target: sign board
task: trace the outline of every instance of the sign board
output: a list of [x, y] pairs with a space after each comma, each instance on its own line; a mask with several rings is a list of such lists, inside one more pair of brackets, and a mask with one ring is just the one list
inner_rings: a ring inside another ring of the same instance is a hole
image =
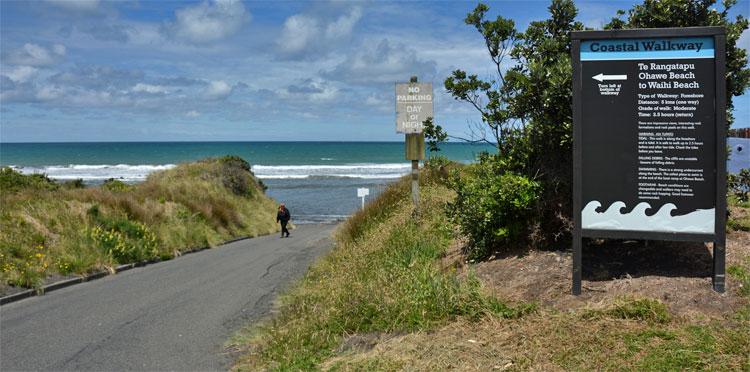
[[369, 188], [358, 188], [357, 191], [357, 196], [360, 197], [364, 197], [369, 195]]
[[405, 133], [409, 134], [422, 132], [422, 123], [428, 118], [433, 116], [433, 92], [431, 83], [396, 83], [395, 89], [396, 97], [396, 129], [398, 133]]
[[725, 35], [722, 27], [600, 31], [573, 32], [574, 186], [575, 240], [585, 237], [711, 241], [724, 245], [726, 169], [724, 51]]

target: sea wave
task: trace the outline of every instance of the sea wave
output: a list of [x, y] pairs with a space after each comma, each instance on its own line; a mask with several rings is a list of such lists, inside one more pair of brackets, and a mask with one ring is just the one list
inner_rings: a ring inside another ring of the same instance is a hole
[[70, 164], [72, 165], [56, 165], [36, 167], [20, 166], [10, 166], [24, 174], [45, 174], [50, 178], [64, 181], [68, 180], [81, 179], [86, 182], [100, 182], [112, 178], [118, 179], [127, 182], [135, 182], [144, 181], [150, 173], [157, 171], [173, 168], [175, 164], [153, 165], [129, 165], [125, 164], [107, 165]]
[[251, 168], [258, 178], [265, 179], [299, 179], [325, 177], [344, 178], [377, 179], [392, 179], [402, 177], [410, 172], [410, 164], [394, 163], [385, 163], [381, 164], [356, 164], [334, 165], [280, 165], [276, 166], [262, 165], [256, 165]]
[[[410, 164], [392, 163], [382, 164], [356, 164], [334, 165], [253, 165], [252, 170], [259, 179], [298, 179], [321, 178], [383, 179], [394, 179], [410, 173]], [[52, 179], [67, 180], [81, 179], [85, 182], [92, 183], [100, 182], [112, 178], [119, 179], [126, 182], [137, 182], [144, 181], [152, 172], [173, 168], [175, 164], [153, 165], [131, 165], [125, 164], [107, 165], [71, 164], [69, 165], [54, 165], [34, 167], [28, 166], [10, 166], [25, 174], [45, 174]]]

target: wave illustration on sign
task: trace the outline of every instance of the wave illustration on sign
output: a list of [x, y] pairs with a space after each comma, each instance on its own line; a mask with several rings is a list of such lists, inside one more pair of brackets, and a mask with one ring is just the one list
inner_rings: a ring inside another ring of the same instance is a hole
[[621, 210], [626, 207], [626, 203], [619, 201], [615, 202], [604, 212], [595, 211], [602, 205], [599, 201], [590, 201], [584, 208], [582, 212], [582, 229], [609, 230], [649, 231], [668, 232], [705, 233], [714, 233], [715, 209], [699, 209], [685, 215], [677, 216], [672, 216], [671, 212], [677, 208], [674, 204], [668, 203], [662, 206], [656, 214], [649, 216], [644, 212], [652, 207], [646, 202], [639, 203], [631, 212], [623, 214]]

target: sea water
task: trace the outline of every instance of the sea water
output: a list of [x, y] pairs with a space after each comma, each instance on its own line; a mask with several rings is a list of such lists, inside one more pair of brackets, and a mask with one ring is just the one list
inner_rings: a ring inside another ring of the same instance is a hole
[[[0, 143], [0, 165], [13, 167], [24, 173], [43, 173], [54, 179], [62, 180], [81, 179], [88, 184], [96, 184], [112, 177], [130, 183], [141, 182], [152, 172], [170, 168], [180, 163], [227, 155], [238, 155], [251, 163], [253, 172], [268, 187], [267, 194], [280, 202], [285, 202], [296, 223], [330, 222], [343, 219], [361, 206], [361, 200], [357, 196], [357, 188], [370, 188], [370, 199], [381, 192], [387, 184], [409, 173], [411, 164], [404, 159], [404, 143], [395, 142], [129, 142], [119, 143]], [[494, 151], [494, 146], [462, 143], [442, 144], [440, 154], [456, 161], [466, 163], [474, 161], [481, 151]]]

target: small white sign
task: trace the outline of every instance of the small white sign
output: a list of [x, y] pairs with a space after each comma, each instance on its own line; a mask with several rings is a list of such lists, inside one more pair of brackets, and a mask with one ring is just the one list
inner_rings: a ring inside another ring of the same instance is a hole
[[369, 188], [358, 188], [357, 191], [357, 196], [360, 197], [364, 197], [369, 195]]
[[396, 128], [398, 133], [422, 133], [423, 122], [428, 118], [433, 117], [433, 91], [431, 83], [396, 83], [395, 89], [396, 97]]

